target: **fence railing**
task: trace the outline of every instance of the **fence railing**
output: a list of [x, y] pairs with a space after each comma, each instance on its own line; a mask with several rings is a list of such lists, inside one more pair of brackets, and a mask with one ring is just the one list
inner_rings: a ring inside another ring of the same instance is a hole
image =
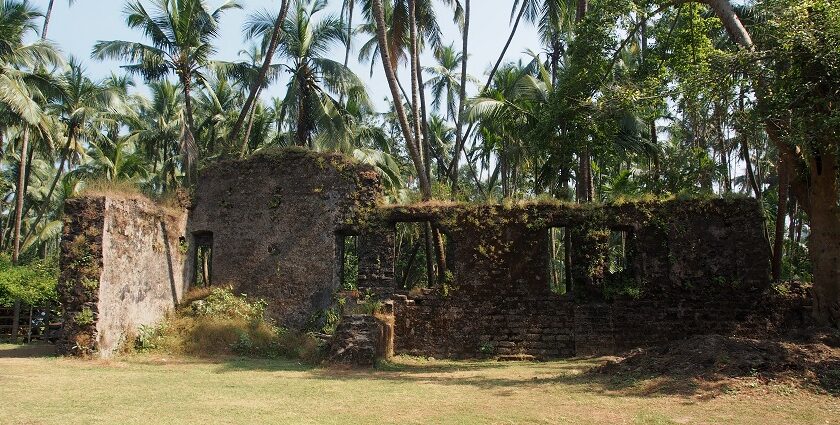
[[54, 341], [61, 327], [61, 316], [58, 311], [58, 304], [51, 304], [36, 306], [28, 305], [17, 301], [12, 307], [0, 307], [0, 340], [16, 342], [23, 341], [28, 343], [34, 341]]

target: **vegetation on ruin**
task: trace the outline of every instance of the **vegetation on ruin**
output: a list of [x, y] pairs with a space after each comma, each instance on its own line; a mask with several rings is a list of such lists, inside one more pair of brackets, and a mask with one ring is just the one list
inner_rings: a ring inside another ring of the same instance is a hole
[[297, 359], [316, 364], [321, 358], [324, 344], [307, 333], [288, 330], [278, 326], [265, 315], [266, 303], [261, 300], [250, 299], [244, 295], [237, 295], [230, 288], [214, 287], [197, 289], [186, 295], [179, 308], [158, 325], [141, 327], [133, 341], [125, 341], [124, 352], [136, 351], [148, 353], [205, 357], [236, 356]]
[[[484, 75], [467, 75], [477, 22], [471, 22], [471, 0], [283, 0], [266, 11], [251, 10], [243, 34], [247, 46], [238, 59], [216, 57], [215, 47], [227, 14], [250, 5], [232, 1], [177, 0], [127, 0], [124, 17], [133, 37], [97, 42], [89, 59], [67, 55], [48, 35], [48, 20], [67, 19], [26, 0], [1, 0], [0, 7], [0, 247], [18, 266], [56, 254], [65, 200], [107, 180], [156, 197], [193, 185], [198, 170], [228, 158], [241, 158], [280, 147], [342, 153], [379, 170], [391, 202], [458, 200], [482, 203], [552, 198], [575, 203], [607, 202], [679, 196], [721, 197], [736, 194], [757, 198], [763, 207], [774, 280], [813, 280], [815, 315], [822, 323], [840, 324], [840, 278], [836, 263], [840, 257], [840, 174], [837, 106], [840, 69], [840, 7], [831, 0], [665, 1], [637, 0], [525, 0], [509, 2], [511, 36], [526, 25], [536, 25], [543, 44], [525, 52], [511, 52], [510, 45], [496, 46], [501, 55]], [[367, 88], [374, 82], [350, 70], [350, 60], [384, 70], [390, 96], [383, 106], [371, 101]], [[423, 245], [440, 277], [445, 274], [442, 233], [435, 227], [422, 231]], [[103, 59], [116, 60], [123, 66], [104, 79], [89, 75], [83, 62]], [[440, 26], [449, 19], [457, 23], [462, 34], [446, 41]]]
[[294, 361], [232, 358], [205, 360], [160, 354], [139, 354], [112, 361], [90, 362], [64, 358], [36, 357], [20, 358], [28, 352], [37, 353], [37, 349], [0, 344], [0, 367], [4, 371], [0, 397], [6, 402], [0, 424], [38, 423], [43, 424], [175, 424], [184, 422], [238, 424], [265, 423], [322, 423], [349, 424], [412, 423], [449, 424], [477, 423], [672, 424], [684, 423], [769, 424], [810, 424], [833, 423], [840, 414], [837, 399], [819, 389], [781, 378], [767, 378], [763, 372], [746, 370], [730, 378], [715, 380], [660, 374], [656, 376], [614, 372], [607, 376], [586, 372], [605, 363], [600, 359], [569, 360], [540, 363], [448, 361], [401, 357], [372, 371], [317, 368]]

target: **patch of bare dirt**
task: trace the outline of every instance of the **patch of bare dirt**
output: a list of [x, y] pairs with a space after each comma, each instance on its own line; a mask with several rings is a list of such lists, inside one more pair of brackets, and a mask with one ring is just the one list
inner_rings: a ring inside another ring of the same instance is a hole
[[633, 350], [593, 370], [592, 374], [612, 376], [628, 376], [641, 379], [666, 377], [678, 380], [694, 380], [707, 384], [724, 383], [730, 380], [744, 378], [754, 378], [761, 382], [782, 382], [840, 395], [840, 331], [829, 329], [812, 329], [780, 339], [754, 339], [742, 337], [714, 335], [698, 336], [653, 347]]

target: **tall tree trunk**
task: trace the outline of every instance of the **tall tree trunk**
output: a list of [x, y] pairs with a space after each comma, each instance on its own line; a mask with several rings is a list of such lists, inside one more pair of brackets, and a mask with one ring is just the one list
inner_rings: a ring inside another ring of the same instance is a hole
[[503, 61], [515, 35], [522, 19], [526, 11], [526, 8], [529, 2], [527, 0], [523, 0], [520, 10], [515, 19], [513, 26], [501, 53], [490, 72], [482, 92], [486, 91], [490, 86], [496, 73]]
[[68, 128], [68, 134], [67, 141], [61, 154], [61, 157], [56, 175], [50, 185], [44, 204], [35, 220], [29, 228], [28, 232], [23, 239], [26, 240], [36, 231], [38, 225], [44, 217], [50, 206], [49, 202], [60, 179], [69, 155], [69, 150], [72, 145], [73, 140], [75, 140], [77, 128], [75, 123]]
[[777, 211], [775, 219], [775, 227], [771, 266], [772, 275], [772, 279], [777, 282], [781, 280], [781, 268], [784, 246], [785, 219], [787, 215], [789, 194], [790, 174], [789, 166], [790, 161], [785, 159], [781, 153], [778, 162], [778, 196]]
[[[264, 60], [257, 77], [251, 87], [249, 94], [243, 107], [229, 135], [229, 139], [233, 142], [237, 140], [243, 124], [257, 97], [257, 92], [265, 83], [265, 79], [275, 52], [280, 40], [282, 33], [282, 25], [286, 18], [290, 4], [290, 0], [283, 0], [274, 27], [268, 47], [266, 51]], [[243, 144], [241, 155], [244, 157], [247, 146], [247, 139]]]
[[[591, 166], [591, 154], [588, 134], [584, 139], [584, 145], [579, 155], [579, 170], [577, 178], [577, 197], [579, 203], [591, 202], [594, 198], [594, 191]], [[584, 19], [588, 9], [588, 0], [578, 0], [576, 9], [575, 22], [578, 23]]]
[[[798, 200], [794, 197], [792, 195], [790, 200], [791, 204], [789, 211], [790, 220], [788, 237], [789, 245], [792, 247], [795, 241], [796, 233], [796, 228], [798, 212]], [[793, 250], [789, 250], [789, 256]]]
[[470, 0], [465, 0], [464, 9], [464, 24], [462, 38], [462, 53], [459, 100], [458, 113], [456, 124], [456, 145], [453, 154], [453, 165], [450, 170], [450, 177], [453, 197], [458, 192], [458, 175], [459, 169], [458, 165], [460, 157], [460, 150], [466, 142], [466, 136], [463, 132], [464, 116], [465, 112], [466, 100], [467, 73], [469, 50], [469, 39], [470, 25], [471, 5]]
[[41, 35], [41, 40], [46, 40], [49, 26], [54, 5], [54, 0], [50, 0], [44, 17], [44, 22]]
[[24, 204], [24, 200], [26, 193], [26, 176], [27, 162], [29, 147], [30, 130], [27, 125], [23, 131], [20, 151], [21, 150], [18, 173], [18, 182], [16, 190], [16, 201], [15, 216], [13, 232], [13, 248], [12, 263], [16, 266], [19, 262], [21, 242], [21, 230]]
[[[425, 91], [425, 85], [422, 71], [423, 69], [420, 62], [420, 57], [419, 53], [415, 56], [416, 66], [419, 71], [418, 76], [419, 97], [420, 101], [420, 113], [424, 158], [427, 177], [428, 175], [431, 181], [431, 161], [434, 154], [431, 146], [432, 142], [428, 120], [428, 112]], [[437, 161], [442, 161], [439, 157]]]
[[376, 29], [379, 45], [381, 46], [379, 50], [383, 65], [384, 70], [391, 94], [396, 115], [397, 115], [403, 135], [406, 141], [408, 151], [414, 166], [417, 173], [422, 196], [425, 201], [431, 199], [431, 187], [429, 179], [425, 172], [425, 168], [422, 159], [419, 146], [413, 136], [403, 104], [400, 97], [398, 83], [396, 78], [395, 71], [391, 66], [392, 62], [386, 31], [386, 26], [382, 4], [382, 0], [372, 0], [372, 10], [376, 24]]
[[654, 192], [657, 195], [661, 193], [661, 159], [659, 154], [658, 135], [658, 131], [656, 123], [656, 119], [655, 118], [650, 121], [650, 138], [652, 145], [658, 150], [653, 157], [654, 173], [654, 185], [655, 183]]
[[350, 41], [352, 40], [352, 27], [354, 10], [355, 0], [349, 0], [347, 7], [347, 21], [348, 21], [346, 34], [348, 42], [345, 51], [344, 66], [347, 67], [349, 63], [349, 60], [352, 44]]
[[198, 148], [194, 136], [195, 125], [194, 122], [193, 108], [191, 96], [192, 84], [192, 74], [188, 71], [182, 71], [181, 82], [183, 86], [183, 91], [187, 123], [182, 142], [182, 150], [186, 182], [186, 186], [191, 186], [193, 182], [193, 175], [197, 165], [198, 153]]
[[[250, 112], [248, 120], [248, 124], [244, 138], [245, 141], [244, 144], [247, 152], [253, 127], [255, 116], [257, 109], [257, 105], [258, 104], [254, 103]], [[259, 98], [262, 88], [260, 88], [257, 92], [256, 98]]]
[[[347, 40], [347, 44], [345, 47], [345, 55], [343, 63], [344, 67], [348, 67], [350, 54], [352, 49], [352, 39], [353, 31], [352, 29], [355, 0], [350, 0], [346, 3], [347, 23], [346, 34]], [[342, 104], [344, 103], [345, 95], [344, 91], [340, 95], [340, 99], [339, 103]], [[344, 7], [342, 7], [342, 13], [346, 12], [345, 11]]]
[[423, 158], [423, 168], [425, 173], [428, 168], [426, 165], [428, 160], [425, 154], [424, 144], [421, 138], [421, 126], [419, 98], [419, 72], [418, 63], [419, 49], [418, 30], [416, 16], [416, 0], [408, 0], [409, 14], [410, 38], [410, 58], [411, 92], [412, 124], [414, 139], [420, 147], [421, 155]]

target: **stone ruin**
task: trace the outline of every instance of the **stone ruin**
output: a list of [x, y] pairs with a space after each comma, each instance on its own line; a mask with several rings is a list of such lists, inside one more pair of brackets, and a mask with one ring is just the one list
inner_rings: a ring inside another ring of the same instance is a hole
[[[366, 365], [391, 353], [453, 358], [499, 357], [550, 358], [612, 354], [623, 350], [702, 334], [731, 332], [758, 310], [761, 297], [769, 287], [769, 248], [761, 226], [763, 219], [758, 202], [748, 199], [644, 201], [605, 205], [579, 205], [550, 201], [480, 205], [452, 203], [387, 206], [378, 172], [343, 156], [290, 149], [259, 154], [247, 160], [230, 160], [203, 169], [192, 197], [182, 210], [162, 207], [145, 200], [102, 195], [69, 200], [62, 244], [60, 293], [65, 310], [65, 325], [59, 347], [63, 353], [110, 355], [139, 327], [158, 323], [198, 278], [268, 301], [267, 313], [282, 326], [301, 329], [344, 297], [381, 300], [382, 309], [375, 317], [348, 310], [332, 342], [332, 359]], [[395, 229], [398, 223], [428, 223], [445, 235], [446, 272], [438, 285], [418, 291], [403, 289], [395, 270]], [[355, 237], [358, 259], [357, 292], [342, 292], [345, 241]], [[558, 240], [562, 240], [563, 256], [557, 257]]]

